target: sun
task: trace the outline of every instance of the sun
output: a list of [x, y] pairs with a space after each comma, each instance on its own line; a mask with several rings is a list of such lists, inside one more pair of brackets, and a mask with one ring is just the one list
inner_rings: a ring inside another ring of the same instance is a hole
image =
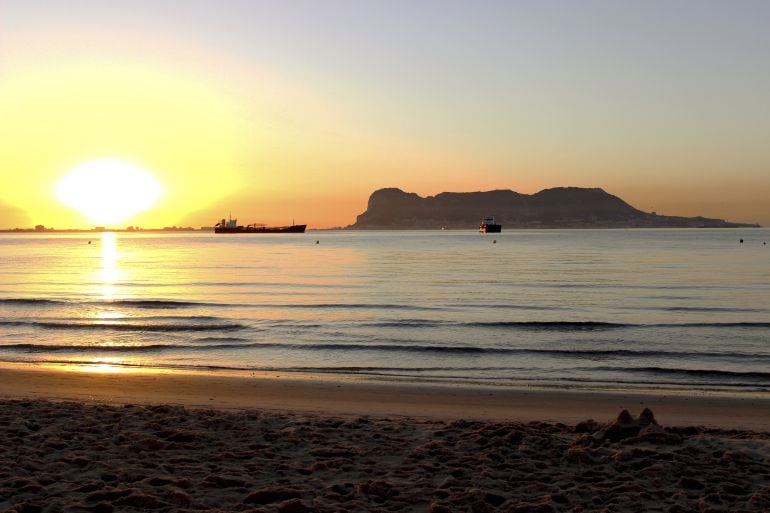
[[161, 196], [162, 188], [156, 179], [148, 172], [126, 162], [115, 160], [94, 160], [79, 165], [74, 168], [56, 184], [55, 192], [58, 199], [64, 204], [78, 211], [94, 223], [101, 225], [110, 225], [123, 222], [132, 216], [153, 206]]

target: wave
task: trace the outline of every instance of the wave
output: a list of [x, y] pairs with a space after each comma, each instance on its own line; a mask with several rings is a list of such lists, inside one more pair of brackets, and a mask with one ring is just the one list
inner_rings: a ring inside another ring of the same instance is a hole
[[204, 315], [193, 315], [189, 316], [181, 315], [168, 315], [138, 316], [131, 315], [129, 316], [121, 316], [101, 318], [67, 317], [43, 317], [36, 321], [31, 321], [27, 320], [21, 321], [5, 321], [9, 322], [84, 322], [91, 319], [95, 322], [130, 322], [135, 323], [140, 321], [144, 322], [165, 321], [193, 322], [208, 321], [219, 321], [224, 319], [223, 317]]
[[470, 327], [509, 328], [533, 330], [579, 331], [618, 329], [633, 327], [633, 324], [618, 323], [594, 321], [489, 321], [485, 322], [470, 322], [462, 323], [462, 325]]
[[82, 352], [101, 353], [130, 353], [134, 352], [147, 353], [166, 351], [207, 350], [251, 347], [259, 344], [249, 343], [238, 344], [233, 342], [240, 339], [234, 338], [224, 338], [220, 339], [210, 338], [209, 341], [220, 340], [226, 343], [216, 344], [139, 344], [118, 345], [120, 344], [100, 345], [74, 344], [70, 345], [46, 344], [35, 344], [25, 343], [0, 345], [0, 351], [9, 352], [16, 351], [30, 353], [78, 353]]
[[68, 301], [37, 298], [0, 298], [0, 304], [8, 304], [31, 305], [56, 304], [62, 304]]
[[709, 307], [687, 306], [671, 306], [669, 307], [655, 308], [663, 311], [678, 312], [710, 312], [729, 313], [733, 312], [752, 313], [767, 313], [766, 309], [746, 308], [722, 307]]
[[403, 352], [412, 353], [466, 354], [511, 355], [540, 355], [561, 356], [590, 359], [603, 358], [687, 358], [738, 359], [765, 360], [770, 362], [770, 354], [760, 355], [755, 353], [662, 351], [623, 349], [559, 349], [537, 348], [519, 348], [464, 346], [413, 345], [399, 344], [302, 344], [255, 343], [248, 347], [262, 347], [289, 348], [312, 350], [337, 350]]
[[322, 303], [304, 304], [301, 303], [297, 304], [275, 304], [253, 305], [260, 308], [271, 307], [277, 308], [318, 309], [359, 309], [406, 310], [429, 311], [444, 310], [445, 307], [437, 306], [412, 305], [393, 303]]
[[[203, 315], [184, 316], [170, 315], [160, 315], [158, 316], [134, 316], [117, 318], [112, 320], [129, 320], [133, 322], [138, 321], [218, 321], [222, 319], [222, 317]], [[79, 318], [69, 318], [65, 320], [74, 321], [81, 320]]]
[[221, 307], [234, 306], [229, 304], [192, 301], [157, 299], [159, 300], [139, 299], [88, 300], [70, 299], [25, 298], [0, 298], [0, 304], [37, 305], [86, 305], [109, 306], [121, 306], [141, 308], [180, 308], [200, 306], [215, 307], [219, 306]]
[[677, 323], [650, 325], [653, 327], [676, 328], [770, 328], [770, 322], [717, 322], [709, 323], [687, 323], [675, 324]]
[[516, 329], [530, 331], [596, 331], [626, 329], [666, 328], [770, 328], [770, 322], [710, 322], [688, 323], [653, 323], [649, 324], [619, 323], [599, 321], [478, 321], [464, 322], [405, 319], [366, 324], [363, 326], [380, 327], [440, 327], [447, 326], [500, 329]]
[[93, 304], [113, 306], [122, 306], [142, 308], [156, 308], [160, 309], [167, 308], [182, 308], [200, 306], [207, 306], [211, 307], [218, 306], [228, 306], [216, 303], [190, 301], [172, 300], [151, 300], [129, 299], [119, 299], [117, 300], [96, 301], [98, 302], [89, 301], [88, 304]]
[[692, 377], [726, 379], [748, 379], [766, 381], [770, 381], [770, 372], [748, 371], [734, 371], [707, 369], [693, 369], [677, 368], [655, 367], [640, 367], [636, 368], [601, 368], [601, 370], [616, 370], [624, 372], [635, 372], [648, 373], [660, 375], [666, 375], [688, 377]]
[[400, 320], [395, 320], [364, 323], [360, 324], [361, 327], [386, 328], [415, 328], [438, 327], [452, 323], [444, 321], [421, 319], [398, 319]]
[[[351, 325], [352, 327], [367, 328], [393, 328], [397, 329], [408, 328], [412, 329], [435, 328], [472, 328], [506, 330], [567, 332], [662, 328], [669, 329], [690, 329], [711, 328], [715, 329], [730, 328], [770, 328], [770, 322], [712, 322], [690, 323], [653, 323], [649, 324], [619, 323], [599, 321], [474, 321], [466, 322], [460, 321], [425, 319], [389, 319], [375, 322], [366, 322]], [[275, 325], [288, 325], [288, 323], [276, 321]], [[291, 323], [299, 327], [307, 327], [302, 324]], [[308, 327], [321, 327], [318, 325], [307, 325]]]
[[72, 299], [24, 298], [0, 298], [0, 304], [37, 305], [81, 305], [104, 306], [119, 306], [151, 309], [201, 307], [214, 307], [233, 308], [240, 307], [263, 308], [298, 309], [363, 309], [386, 310], [405, 310], [428, 311], [445, 310], [447, 307], [439, 306], [414, 305], [394, 303], [267, 303], [243, 304], [180, 300], [154, 299], [124, 299], [102, 300]]
[[[150, 352], [162, 350], [185, 351], [189, 350], [202, 351], [261, 349], [320, 351], [346, 351], [355, 352], [368, 351], [417, 354], [452, 355], [524, 355], [563, 357], [578, 360], [644, 359], [659, 358], [666, 360], [687, 359], [748, 360], [754, 362], [770, 362], [770, 354], [763, 354], [732, 352], [708, 352], [662, 351], [623, 349], [564, 349], [485, 347], [463, 345], [455, 346], [392, 344], [297, 343], [261, 342], [242, 337], [205, 337], [193, 340], [189, 343], [106, 345], [77, 345], [35, 344], [25, 343], [0, 345], [0, 351], [11, 352], [15, 351], [30, 352], [78, 352], [85, 351], [108, 352]], [[665, 373], [666, 368], [650, 367], [598, 367], [597, 369], [622, 371], [629, 370], [652, 372], [658, 369]]]
[[210, 337], [203, 337], [196, 339], [196, 342], [215, 342], [238, 343], [238, 342], [245, 343], [250, 343], [253, 341], [250, 339], [239, 337], [224, 337], [212, 336]]
[[115, 352], [119, 353], [132, 352], [154, 352], [159, 350], [176, 349], [180, 349], [180, 346], [159, 344], [141, 345], [123, 345], [105, 346], [83, 345], [57, 345], [35, 344], [9, 344], [7, 345], [0, 345], [0, 350], [12, 350], [30, 353], [45, 353], [50, 352], [54, 353], [71, 352], [82, 352], [86, 351], [93, 352]]
[[0, 326], [27, 326], [45, 329], [62, 330], [105, 330], [151, 332], [203, 331], [229, 331], [247, 329], [245, 325], [233, 323], [199, 324], [144, 324], [113, 322], [60, 322], [38, 321], [0, 321]]
[[[540, 385], [561, 386], [566, 383], [581, 385], [606, 385], [615, 386], [619, 384], [637, 386], [691, 387], [696, 386], [700, 388], [717, 387], [713, 390], [747, 388], [765, 390], [770, 379], [770, 373], [716, 371], [680, 369], [663, 369], [665, 374], [679, 374], [696, 375], [703, 378], [723, 378], [719, 380], [708, 379], [696, 382], [689, 380], [684, 382], [674, 379], [621, 379], [596, 376], [583, 378], [576, 376], [563, 376], [555, 380], [546, 380], [526, 374], [530, 369], [516, 367], [499, 367], [477, 368], [473, 367], [417, 366], [331, 366], [327, 367], [305, 366], [292, 367], [268, 366], [187, 365], [183, 364], [160, 363], [152, 367], [217, 371], [252, 371], [329, 374], [336, 375], [367, 375], [384, 377], [430, 379], [460, 381], [540, 383]], [[107, 364], [126, 367], [142, 367], [142, 365], [128, 362], [72, 361], [62, 361], [52, 360], [51, 363], [61, 363], [91, 365]], [[470, 371], [506, 372], [506, 376], [493, 376], [474, 377], [466, 374]], [[517, 371], [525, 371], [520, 376]]]
[[523, 310], [534, 311], [543, 311], [568, 310], [572, 308], [562, 306], [550, 305], [522, 305], [499, 303], [490, 304], [480, 303], [455, 303], [447, 305], [454, 308], [469, 308], [486, 310], [487, 309]]
[[666, 328], [764, 328], [770, 327], [770, 322], [728, 322], [696, 323], [659, 323], [647, 324], [619, 323], [599, 321], [478, 321], [464, 322], [424, 319], [393, 319], [359, 324], [358, 327], [379, 328], [439, 328], [446, 327], [504, 329], [531, 331], [597, 331], [627, 329]]
[[505, 328], [529, 330], [581, 331], [639, 328], [702, 328], [770, 328], [770, 322], [706, 322], [684, 323], [652, 323], [648, 324], [618, 323], [597, 321], [490, 321], [488, 322], [474, 322], [458, 323], [458, 325], [472, 327]]
[[[436, 319], [407, 319], [390, 319], [372, 322], [351, 322], [341, 328], [448, 329], [466, 328], [473, 329], [538, 331], [567, 332], [594, 332], [614, 330], [660, 329], [770, 329], [770, 322], [758, 321], [734, 322], [658, 323], [645, 324], [621, 323], [598, 321], [472, 321], [468, 322]], [[226, 318], [208, 315], [188, 316], [159, 315], [161, 316], [131, 316], [107, 321], [95, 322], [79, 317], [52, 317], [39, 320], [0, 320], [0, 326], [26, 326], [44, 329], [93, 329], [139, 331], [227, 331], [243, 329], [258, 329], [253, 325], [247, 325], [235, 322], [215, 322]], [[292, 320], [272, 320], [266, 319], [259, 322], [263, 329], [282, 328], [309, 329], [332, 329], [334, 325], [321, 322], [299, 322]], [[339, 335], [347, 336], [343, 330]], [[181, 324], [187, 321], [193, 324]], [[161, 324], [155, 321], [167, 322]]]
[[[277, 365], [223, 365], [199, 363], [192, 364], [158, 361], [148, 367], [153, 368], [214, 371], [278, 372], [373, 376], [425, 380], [448, 380], [452, 382], [472, 382], [493, 384], [536, 383], [540, 386], [552, 387], [575, 386], [616, 386], [679, 388], [709, 390], [770, 390], [770, 372], [652, 367], [604, 367], [585, 369], [566, 369], [557, 376], [549, 375], [545, 377], [537, 375], [537, 369], [517, 366], [450, 366], [442, 365], [420, 366], [364, 365], [296, 366], [288, 367]], [[141, 363], [113, 361], [90, 357], [86, 359], [72, 358], [39, 357], [27, 358], [9, 355], [1, 357], [0, 361], [47, 363], [88, 366], [106, 364], [117, 367], [144, 368], [149, 366]], [[153, 345], [133, 348], [127, 346], [116, 350], [120, 352], [141, 351], [162, 351], [176, 346]], [[96, 349], [92, 346], [60, 348], [73, 353]], [[26, 346], [32, 354], [42, 347], [31, 344], [18, 344], [19, 348]], [[573, 372], [589, 369], [591, 376], [582, 376]], [[100, 348], [106, 351], [114, 348]]]
[[593, 321], [480, 321], [464, 322], [424, 319], [395, 319], [361, 324], [362, 327], [403, 328], [459, 327], [480, 328], [504, 328], [528, 330], [580, 331], [613, 329], [633, 327], [636, 325]]

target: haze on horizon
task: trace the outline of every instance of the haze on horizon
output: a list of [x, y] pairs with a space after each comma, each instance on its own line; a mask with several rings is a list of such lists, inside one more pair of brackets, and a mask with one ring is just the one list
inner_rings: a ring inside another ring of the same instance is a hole
[[665, 2], [473, 1], [371, 2], [143, 0], [120, 4], [97, 1], [0, 0], [0, 228], [41, 224], [58, 228], [90, 227], [94, 224], [56, 198], [56, 183], [85, 162], [107, 160], [129, 164], [150, 173], [164, 191], [155, 205], [123, 223], [142, 226], [209, 225], [231, 213], [242, 221], [287, 224], [292, 218], [315, 227], [346, 226], [365, 210], [369, 193], [381, 187], [396, 187], [425, 196], [442, 192], [509, 189], [528, 194], [553, 186], [600, 187], [640, 209], [668, 215], [703, 216], [770, 225], [770, 60], [770, 3], [758, 0]]

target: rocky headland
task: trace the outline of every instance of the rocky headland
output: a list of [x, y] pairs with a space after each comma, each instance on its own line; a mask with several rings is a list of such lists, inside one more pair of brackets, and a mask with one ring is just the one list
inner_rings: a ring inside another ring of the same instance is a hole
[[510, 190], [496, 190], [484, 192], [446, 192], [433, 196], [424, 197], [395, 188], [378, 189], [370, 196], [366, 212], [358, 216], [356, 222], [347, 228], [356, 229], [468, 229], [477, 228], [482, 217], [492, 216], [506, 228], [692, 228], [696, 227], [715, 228], [755, 227], [759, 225], [733, 222], [713, 218], [668, 216], [644, 212], [633, 207], [620, 198], [597, 188], [560, 187], [543, 190], [535, 194], [523, 194]]

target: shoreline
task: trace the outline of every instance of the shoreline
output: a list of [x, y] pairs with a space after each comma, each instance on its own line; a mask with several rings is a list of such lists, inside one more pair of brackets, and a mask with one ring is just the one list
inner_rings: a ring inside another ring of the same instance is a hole
[[615, 417], [624, 408], [635, 414], [649, 407], [663, 424], [673, 426], [697, 426], [770, 432], [770, 393], [733, 393], [647, 390], [643, 391], [559, 389], [384, 381], [333, 378], [326, 375], [271, 373], [240, 375], [142, 370], [82, 369], [20, 364], [1, 364], [0, 369], [0, 399], [44, 400], [110, 404], [173, 405], [196, 409], [243, 410], [265, 410], [339, 417], [359, 416], [412, 418], [425, 420], [538, 421], [574, 424], [589, 419], [602, 422]]

